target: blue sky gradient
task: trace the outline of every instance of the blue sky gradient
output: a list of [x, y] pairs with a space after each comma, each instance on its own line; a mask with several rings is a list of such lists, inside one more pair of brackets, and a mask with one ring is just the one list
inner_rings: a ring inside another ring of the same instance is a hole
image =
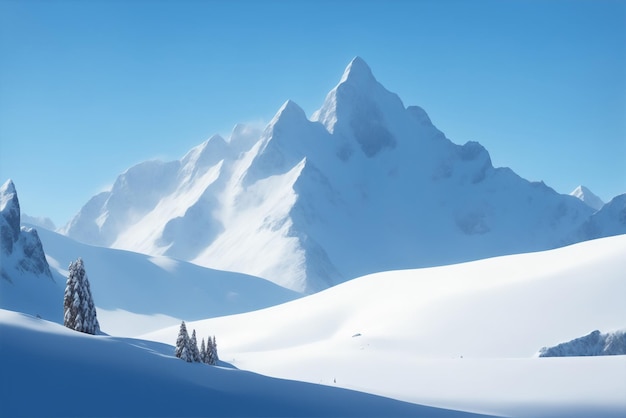
[[582, 183], [606, 201], [626, 190], [626, 2], [605, 0], [489, 1], [138, 1], [0, 1], [0, 180], [14, 179], [24, 213], [51, 217], [58, 227], [66, 223], [91, 196], [111, 185], [118, 174], [136, 163], [152, 158], [177, 159], [216, 132], [226, 136], [237, 122], [260, 124], [269, 121], [285, 100], [292, 99], [311, 115], [322, 103], [327, 92], [338, 82], [345, 67], [356, 54], [366, 61], [379, 81], [402, 98], [405, 105], [419, 105], [425, 109], [435, 125], [457, 144], [476, 139], [488, 149], [495, 166], [508, 166], [528, 180], [542, 180], [559, 192], [568, 193]]

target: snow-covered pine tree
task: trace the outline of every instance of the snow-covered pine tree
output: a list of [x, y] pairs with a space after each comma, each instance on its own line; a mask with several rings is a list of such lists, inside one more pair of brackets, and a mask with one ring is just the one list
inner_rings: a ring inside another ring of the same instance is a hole
[[193, 362], [199, 362], [201, 361], [200, 357], [200, 353], [198, 349], [196, 333], [195, 328], [192, 332], [192, 336], [189, 343], [189, 348], [191, 357]]
[[204, 338], [203, 337], [201, 341], [200, 354], [200, 361], [203, 363], [207, 363], [207, 352]]
[[189, 362], [189, 336], [187, 331], [185, 322], [183, 320], [180, 326], [175, 348], [175, 356]]
[[99, 333], [100, 329], [95, 306], [91, 292], [89, 283], [84, 266], [83, 260], [79, 258], [74, 262], [70, 263], [69, 272], [64, 295], [64, 325], [71, 329], [86, 333], [93, 334]]
[[213, 355], [212, 340], [210, 336], [209, 336], [207, 340], [207, 347], [206, 360], [206, 364], [212, 365], [214, 364], [213, 359]]
[[215, 337], [211, 338], [210, 335], [207, 340], [207, 359], [206, 363], [212, 365], [216, 365], [219, 359], [217, 353], [217, 348], [215, 340]]
[[212, 364], [216, 365], [219, 360], [219, 356], [218, 356], [216, 340], [215, 335], [214, 335], [212, 339], [212, 343], [213, 355], [214, 363]]

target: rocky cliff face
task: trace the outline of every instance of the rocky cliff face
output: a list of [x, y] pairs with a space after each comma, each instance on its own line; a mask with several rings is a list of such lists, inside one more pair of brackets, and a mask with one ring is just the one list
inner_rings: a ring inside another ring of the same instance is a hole
[[0, 257], [1, 261], [0, 266], [2, 279], [13, 282], [17, 274], [28, 273], [53, 280], [42, 245], [36, 230], [32, 228], [20, 227], [20, 209], [18, 197], [13, 182], [9, 179], [0, 188]]

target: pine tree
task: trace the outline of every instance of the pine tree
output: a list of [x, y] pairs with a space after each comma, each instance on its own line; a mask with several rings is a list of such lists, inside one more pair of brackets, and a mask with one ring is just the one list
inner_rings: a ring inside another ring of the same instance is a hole
[[207, 364], [212, 365], [213, 363], [213, 356], [212, 341], [211, 337], [208, 337], [207, 342], [206, 365]]
[[192, 332], [192, 336], [189, 342], [189, 348], [191, 357], [193, 362], [200, 362], [200, 353], [198, 349], [196, 334], [195, 328]]
[[207, 359], [206, 363], [212, 365], [216, 365], [219, 359], [217, 353], [217, 348], [216, 343], [215, 336], [212, 337], [214, 338], [208, 337], [207, 344]]
[[82, 259], [78, 258], [75, 262], [70, 263], [69, 272], [64, 295], [64, 325], [69, 328], [82, 332], [92, 334], [98, 333], [100, 329], [95, 306], [91, 292], [89, 283]]
[[186, 327], [185, 321], [182, 321], [176, 343], [175, 350], [175, 356], [184, 360], [188, 362], [189, 352], [188, 354], [189, 338], [188, 333]]
[[204, 338], [202, 338], [200, 350], [200, 361], [203, 363], [207, 363], [207, 352]]
[[213, 356], [214, 362], [213, 364], [216, 365], [219, 360], [217, 349], [217, 345], [215, 336], [214, 334], [212, 341]]

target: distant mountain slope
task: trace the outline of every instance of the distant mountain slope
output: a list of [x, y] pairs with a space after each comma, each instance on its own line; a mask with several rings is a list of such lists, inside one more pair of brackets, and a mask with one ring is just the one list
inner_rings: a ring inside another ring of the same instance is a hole
[[620, 234], [626, 234], [626, 194], [622, 194], [614, 198], [595, 213], [581, 225], [571, 242], [593, 239]]
[[600, 210], [605, 203], [596, 195], [587, 188], [581, 185], [575, 189], [569, 194], [578, 198], [592, 208], [596, 210]]
[[146, 341], [88, 335], [72, 331], [58, 325], [16, 313], [0, 310], [0, 369], [2, 373], [2, 389], [0, 393], [1, 415], [9, 417], [79, 417], [101, 416], [114, 417], [246, 417], [254, 416], [377, 417], [383, 416], [405, 417], [473, 417], [478, 415], [417, 405], [339, 388], [272, 378], [234, 369], [185, 362], [173, 357], [173, 346]]
[[44, 217], [36, 217], [30, 216], [22, 212], [21, 217], [21, 222], [25, 224], [30, 224], [39, 227], [55, 231], [56, 227], [54, 223], [50, 218]]
[[[544, 250], [568, 244], [595, 210], [573, 196], [559, 194], [544, 184], [525, 181], [508, 168], [493, 168], [489, 154], [477, 141], [457, 146], [432, 124], [425, 111], [417, 106], [405, 107], [400, 98], [383, 87], [376, 79], [367, 64], [357, 56], [347, 67], [339, 83], [327, 96], [321, 108], [309, 119], [298, 105], [288, 100], [262, 132], [238, 125], [227, 140], [217, 135], [188, 152], [181, 160], [169, 162], [149, 161], [134, 166], [118, 177], [111, 190], [93, 197], [63, 230], [66, 235], [86, 243], [184, 259], [205, 266], [255, 275], [299, 292], [311, 293], [371, 272], [447, 264], [505, 254]], [[600, 236], [615, 234], [609, 221]]]

